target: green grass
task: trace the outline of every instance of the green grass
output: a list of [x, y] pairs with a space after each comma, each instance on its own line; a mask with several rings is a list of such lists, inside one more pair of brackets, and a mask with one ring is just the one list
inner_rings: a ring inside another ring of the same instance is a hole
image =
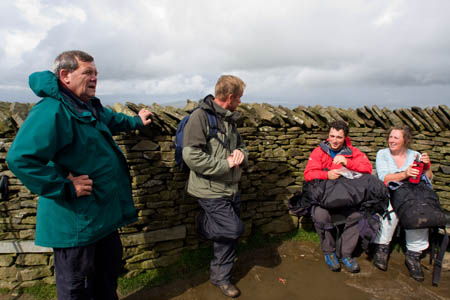
[[40, 300], [44, 300], [57, 299], [56, 286], [42, 283], [41, 283], [34, 286], [26, 288], [23, 288], [22, 291], [23, 293], [31, 295], [36, 299]]

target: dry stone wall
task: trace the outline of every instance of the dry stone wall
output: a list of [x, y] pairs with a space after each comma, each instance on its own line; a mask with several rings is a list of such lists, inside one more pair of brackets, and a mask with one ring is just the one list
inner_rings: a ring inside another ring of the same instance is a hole
[[[268, 104], [241, 104], [238, 128], [249, 149], [249, 164], [241, 180], [242, 200], [241, 216], [245, 223], [245, 237], [257, 228], [267, 233], [277, 233], [289, 231], [297, 226], [298, 220], [288, 213], [287, 202], [296, 190], [301, 189], [304, 169], [310, 153], [327, 135], [327, 122], [341, 118], [348, 122], [353, 144], [368, 155], [369, 159], [374, 163], [377, 150], [386, 147], [386, 131], [392, 125], [405, 124], [413, 128], [414, 142], [410, 148], [430, 154], [434, 176], [434, 187], [446, 209], [450, 210], [450, 109], [445, 105], [425, 109], [416, 107], [391, 110], [375, 106], [350, 109], [317, 106], [311, 107], [298, 107], [293, 110], [283, 107], [275, 107]], [[132, 179], [133, 195], [138, 214], [138, 222], [121, 229], [121, 236], [124, 247], [124, 270], [127, 276], [133, 276], [145, 270], [163, 267], [175, 262], [183, 250], [200, 247], [203, 243], [195, 233], [194, 219], [199, 207], [195, 199], [185, 194], [184, 190], [187, 176], [175, 168], [173, 139], [178, 123], [197, 103], [189, 101], [185, 109], [166, 107], [154, 104], [150, 108], [155, 114], [153, 124], [143, 130], [121, 135], [115, 137], [128, 162]], [[41, 281], [54, 283], [54, 271], [51, 250], [33, 245], [36, 218], [37, 196], [30, 193], [8, 169], [5, 160], [8, 149], [32, 104], [0, 102], [0, 175], [9, 177], [9, 195], [0, 200], [0, 288], [13, 288], [19, 286], [29, 286]], [[115, 104], [112, 109], [133, 116], [145, 105], [128, 104]]]

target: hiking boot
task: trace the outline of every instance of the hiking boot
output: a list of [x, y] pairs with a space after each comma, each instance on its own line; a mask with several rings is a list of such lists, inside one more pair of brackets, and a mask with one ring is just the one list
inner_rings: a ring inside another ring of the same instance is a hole
[[376, 244], [375, 249], [375, 253], [373, 257], [372, 262], [377, 268], [383, 271], [387, 271], [387, 268], [389, 256], [389, 245], [380, 244]]
[[229, 284], [219, 285], [217, 285], [217, 286], [225, 296], [229, 297], [234, 298], [238, 297], [240, 294], [240, 292], [238, 288], [234, 285], [230, 283]]
[[329, 253], [331, 254], [326, 254], [324, 255], [325, 261], [328, 266], [333, 272], [337, 272], [340, 271], [341, 267], [336, 255], [336, 253]]
[[405, 258], [405, 264], [407, 267], [409, 271], [411, 277], [418, 281], [424, 281], [424, 273], [421, 267], [420, 261], [420, 257], [421, 253], [407, 250]]
[[353, 258], [349, 257], [344, 257], [343, 259], [342, 257], [342, 262], [348, 271], [352, 273], [356, 273], [360, 272], [360, 268], [358, 263]]

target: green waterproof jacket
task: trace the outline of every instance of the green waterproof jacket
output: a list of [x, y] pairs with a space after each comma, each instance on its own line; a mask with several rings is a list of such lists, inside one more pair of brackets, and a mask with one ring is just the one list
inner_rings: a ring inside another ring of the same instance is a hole
[[[190, 172], [187, 189], [188, 193], [199, 198], [219, 198], [227, 196], [232, 196], [238, 192], [240, 178], [242, 173], [242, 168], [248, 163], [248, 152], [242, 139], [236, 128], [236, 122], [239, 117], [239, 112], [232, 112], [221, 107], [214, 102], [214, 97], [210, 95], [198, 104], [201, 109], [196, 109], [191, 115], [184, 129], [183, 138], [183, 150], [182, 155], [184, 161], [189, 168]], [[205, 110], [209, 110], [215, 113], [219, 129], [217, 133], [218, 139], [209, 137], [209, 123]], [[245, 156], [244, 160], [240, 167], [235, 167], [230, 169], [227, 159], [235, 149], [242, 151]]]
[[[88, 245], [104, 237], [118, 228], [134, 222], [137, 218], [132, 198], [129, 172], [124, 156], [112, 137], [115, 132], [136, 129], [143, 125], [139, 117], [130, 117], [103, 107], [97, 97], [91, 100], [92, 105], [96, 107], [98, 112], [97, 120], [89, 111], [77, 111], [61, 94], [56, 76], [49, 71], [30, 74], [29, 83], [36, 96], [43, 97], [32, 109], [19, 131], [8, 152], [7, 162], [10, 169], [30, 191], [39, 195], [37, 214], [35, 243], [40, 246], [62, 248]], [[67, 179], [69, 172], [74, 176], [87, 175], [93, 182], [93, 190], [90, 196], [77, 197], [71, 180]]]

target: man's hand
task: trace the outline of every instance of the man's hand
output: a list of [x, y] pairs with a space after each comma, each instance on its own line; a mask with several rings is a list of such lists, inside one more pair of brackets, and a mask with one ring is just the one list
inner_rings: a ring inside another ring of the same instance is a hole
[[336, 164], [342, 164], [344, 166], [348, 165], [347, 164], [347, 159], [342, 155], [336, 155], [333, 160], [333, 163]]
[[235, 149], [232, 153], [227, 159], [230, 169], [234, 167], [239, 167], [239, 166], [243, 161], [245, 157], [244, 153], [241, 151], [237, 149]]
[[240, 165], [243, 161], [245, 157], [244, 153], [241, 151], [237, 149], [235, 149], [231, 155], [232, 159], [233, 157], [234, 162], [236, 165]]
[[237, 166], [234, 160], [233, 156], [230, 155], [227, 159], [227, 161], [229, 165], [230, 169], [236, 166]]
[[339, 170], [337, 169], [332, 169], [334, 170], [329, 170], [327, 174], [328, 179], [333, 180], [334, 180], [340, 177], [341, 175]]
[[68, 173], [70, 174], [66, 177], [71, 180], [75, 188], [77, 197], [86, 196], [90, 195], [92, 191], [93, 180], [89, 179], [88, 175], [82, 175], [75, 177], [70, 173]]
[[153, 115], [153, 113], [152, 112], [146, 109], [141, 109], [138, 114], [142, 121], [144, 126], [145, 126], [151, 123], [152, 119], [149, 117]]

